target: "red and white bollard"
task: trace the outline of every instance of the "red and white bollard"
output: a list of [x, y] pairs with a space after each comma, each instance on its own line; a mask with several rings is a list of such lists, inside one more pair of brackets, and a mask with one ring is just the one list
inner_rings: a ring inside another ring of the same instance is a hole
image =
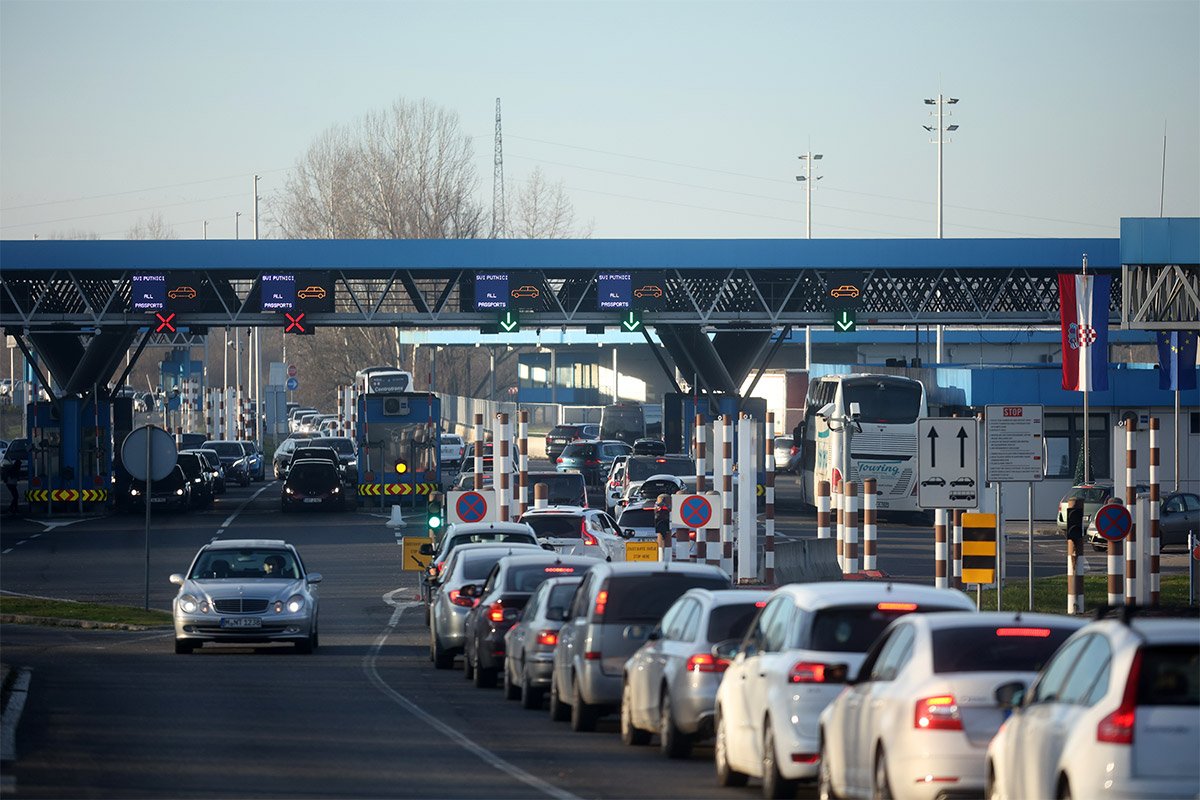
[[856, 574], [860, 571], [858, 549], [858, 506], [857, 485], [850, 481], [843, 481], [843, 542], [844, 548], [843, 573], [847, 575]]
[[864, 489], [862, 499], [862, 567], [864, 571], [874, 571], [878, 569], [876, 548], [877, 544], [877, 512], [876, 508], [877, 494], [877, 479], [869, 478], [864, 481]]

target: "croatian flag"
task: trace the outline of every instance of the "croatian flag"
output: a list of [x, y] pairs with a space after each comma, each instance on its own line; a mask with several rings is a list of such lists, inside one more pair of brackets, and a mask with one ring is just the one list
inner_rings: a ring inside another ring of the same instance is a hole
[[1063, 362], [1062, 388], [1066, 390], [1081, 391], [1103, 391], [1108, 389], [1108, 348], [1107, 335], [1111, 282], [1111, 277], [1103, 275], [1058, 274]]
[[1161, 332], [1157, 333], [1160, 374], [1159, 375], [1160, 389], [1178, 391], [1196, 390], [1197, 386], [1196, 367], [1198, 337], [1196, 332], [1184, 331], [1180, 332]]

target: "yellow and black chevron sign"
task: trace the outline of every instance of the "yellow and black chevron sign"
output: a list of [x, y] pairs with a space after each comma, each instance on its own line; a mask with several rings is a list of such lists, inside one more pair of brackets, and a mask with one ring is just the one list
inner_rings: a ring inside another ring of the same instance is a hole
[[437, 491], [437, 483], [419, 483], [413, 484], [397, 483], [380, 484], [358, 484], [358, 495], [363, 496], [406, 496], [411, 494], [426, 495]]
[[53, 490], [41, 489], [31, 489], [26, 491], [26, 499], [30, 502], [77, 502], [81, 499], [85, 502], [102, 502], [107, 500], [108, 494], [106, 489], [85, 490], [71, 489], [57, 489]]

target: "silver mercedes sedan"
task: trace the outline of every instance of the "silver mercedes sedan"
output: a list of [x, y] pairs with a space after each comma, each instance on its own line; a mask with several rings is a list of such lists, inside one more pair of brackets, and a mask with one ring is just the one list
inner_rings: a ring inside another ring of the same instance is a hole
[[214, 540], [200, 549], [186, 574], [172, 574], [169, 580], [181, 588], [173, 602], [176, 654], [190, 653], [205, 642], [242, 643], [291, 642], [300, 653], [312, 653], [318, 646], [319, 573], [307, 572], [295, 547], [282, 540], [232, 539]]

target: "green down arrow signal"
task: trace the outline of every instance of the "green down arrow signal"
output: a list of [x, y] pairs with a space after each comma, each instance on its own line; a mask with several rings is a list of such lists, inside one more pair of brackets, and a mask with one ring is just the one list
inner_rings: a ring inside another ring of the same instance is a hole
[[854, 316], [851, 312], [843, 310], [835, 319], [835, 325], [836, 329], [842, 332], [849, 332], [855, 330], [856, 324]]
[[518, 331], [520, 324], [519, 315], [515, 314], [510, 310], [499, 316], [499, 327], [505, 332], [512, 333]]
[[641, 327], [642, 323], [637, 313], [633, 311], [629, 311], [627, 315], [622, 318], [621, 324], [624, 330], [628, 332], [635, 332]]

